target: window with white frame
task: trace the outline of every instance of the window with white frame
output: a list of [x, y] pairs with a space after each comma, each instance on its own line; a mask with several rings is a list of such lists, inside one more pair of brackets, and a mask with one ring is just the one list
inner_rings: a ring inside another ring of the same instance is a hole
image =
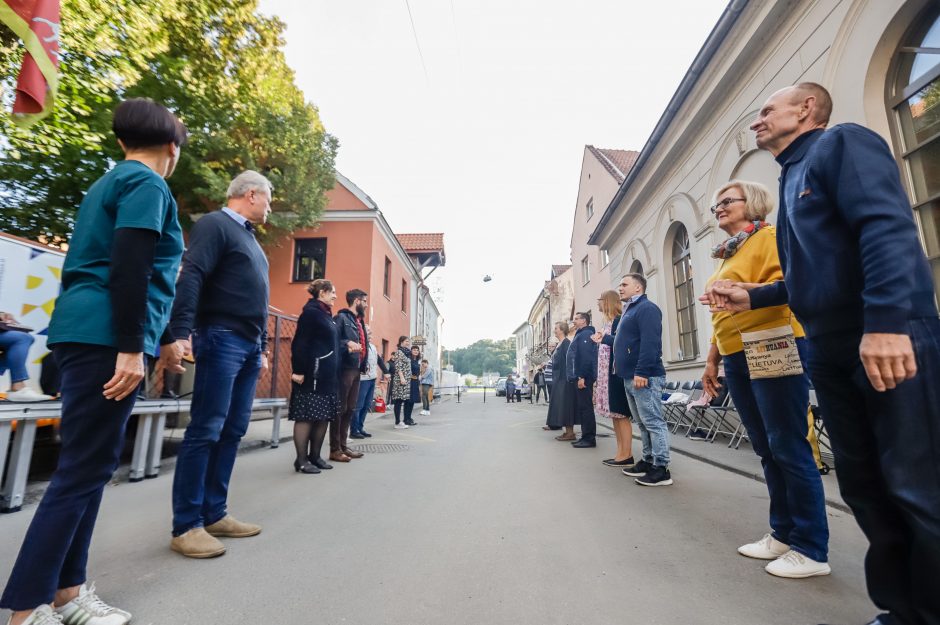
[[692, 271], [691, 254], [688, 232], [684, 226], [679, 225], [674, 232], [672, 247], [673, 280], [676, 308], [676, 318], [678, 334], [678, 344], [674, 356], [676, 360], [688, 360], [695, 359], [698, 355], [698, 346], [696, 324], [696, 302]]
[[607, 249], [601, 249], [600, 252], [601, 268], [605, 267], [610, 263], [609, 253]]
[[592, 196], [588, 201], [585, 208], [586, 212], [586, 219], [589, 220], [591, 219], [594, 213], [593, 200]]
[[931, 3], [928, 9], [917, 19], [896, 53], [894, 64], [893, 84], [889, 86], [888, 106], [895, 122], [895, 131], [900, 147], [902, 176], [906, 178], [911, 191], [913, 207], [933, 274], [935, 288], [940, 294], [940, 10], [936, 3]]
[[581, 267], [582, 285], [586, 285], [590, 280], [590, 266], [589, 257], [585, 256], [581, 262]]

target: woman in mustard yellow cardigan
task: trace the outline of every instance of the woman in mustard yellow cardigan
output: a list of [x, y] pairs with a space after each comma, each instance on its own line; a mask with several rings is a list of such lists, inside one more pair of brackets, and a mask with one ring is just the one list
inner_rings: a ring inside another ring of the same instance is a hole
[[[770, 372], [774, 377], [752, 379], [740, 334], [791, 326], [801, 361], [805, 342], [803, 330], [786, 305], [733, 314], [721, 312], [713, 314], [713, 336], [703, 380], [705, 390], [717, 396], [717, 367], [723, 363], [730, 395], [746, 429], [754, 451], [760, 456], [770, 497], [769, 523], [772, 531], [756, 542], [741, 546], [738, 550], [744, 556], [771, 561], [766, 568], [767, 572], [780, 577], [797, 578], [828, 574], [828, 529], [823, 487], [807, 435], [807, 417], [809, 382], [805, 374], [790, 371]], [[775, 228], [763, 221], [774, 206], [773, 198], [767, 188], [757, 183], [733, 180], [718, 190], [711, 210], [728, 239], [713, 249], [712, 257], [721, 262], [708, 283], [719, 280], [756, 284], [765, 284], [783, 279], [777, 249]]]

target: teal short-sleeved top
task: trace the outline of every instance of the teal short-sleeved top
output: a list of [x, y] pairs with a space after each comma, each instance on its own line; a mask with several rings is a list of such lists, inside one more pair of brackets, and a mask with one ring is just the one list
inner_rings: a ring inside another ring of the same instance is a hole
[[155, 355], [160, 337], [167, 325], [175, 292], [175, 283], [184, 246], [177, 214], [177, 206], [164, 179], [150, 168], [138, 161], [126, 160], [120, 162], [92, 185], [81, 204], [62, 272], [62, 291], [56, 302], [49, 328], [48, 343], [83, 343], [116, 347], [116, 334], [113, 321], [109, 288], [110, 263], [115, 231], [120, 228], [136, 228], [156, 231], [160, 236], [155, 252], [154, 264], [147, 295], [147, 313], [144, 340], [145, 353]]

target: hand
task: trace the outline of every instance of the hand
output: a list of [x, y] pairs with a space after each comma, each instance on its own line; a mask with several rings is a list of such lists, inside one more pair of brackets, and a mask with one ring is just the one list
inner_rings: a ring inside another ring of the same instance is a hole
[[699, 299], [702, 304], [709, 306], [710, 312], [743, 312], [751, 309], [749, 292], [744, 288], [743, 283], [738, 283], [725, 280], [718, 280], [713, 283]]
[[639, 376], [634, 376], [633, 383], [634, 389], [640, 389], [648, 387], [648, 378], [643, 377]]
[[291, 377], [292, 382], [299, 384], [303, 384], [305, 377], [304, 375], [298, 374], [292, 374]]
[[156, 368], [158, 370], [168, 371], [172, 373], [184, 373], [185, 369], [181, 362], [185, 352], [179, 341], [160, 346], [160, 356]]
[[10, 323], [8, 322], [13, 322], [16, 320], [15, 319], [11, 313], [5, 312], [0, 312], [0, 321]]
[[917, 373], [917, 365], [912, 345], [909, 336], [904, 334], [866, 333], [862, 338], [859, 349], [859, 354], [869, 380], [876, 391], [882, 392], [888, 389], [893, 389], [905, 380], [913, 378]]
[[718, 382], [718, 365], [710, 362], [706, 364], [702, 379], [702, 382], [704, 391], [713, 397], [717, 397], [720, 392], [721, 386]]
[[178, 346], [178, 349], [182, 350], [181, 358], [187, 358], [191, 360], [193, 355], [193, 351], [191, 341], [188, 339], [177, 339], [175, 344]]
[[261, 357], [261, 370], [265, 370], [269, 369], [269, 359], [267, 354], [262, 354]]
[[601, 343], [601, 342], [603, 338], [603, 333], [599, 332], [597, 332], [591, 336], [591, 340], [595, 342], [596, 343]]
[[103, 395], [110, 400], [121, 401], [135, 391], [144, 377], [144, 368], [143, 353], [117, 353], [114, 377], [104, 385]]
[[353, 353], [359, 353], [362, 349], [360, 344], [353, 341], [348, 341], [347, 344], [348, 350]]
[[579, 389], [585, 389], [586, 387], [584, 378], [578, 378], [577, 387]]

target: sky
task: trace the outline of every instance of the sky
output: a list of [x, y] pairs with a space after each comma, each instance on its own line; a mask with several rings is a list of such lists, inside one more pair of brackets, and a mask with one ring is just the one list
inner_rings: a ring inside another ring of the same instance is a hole
[[373, 198], [395, 232], [444, 232], [447, 263], [432, 276], [443, 323], [443, 345], [452, 350], [483, 338], [504, 339], [524, 322], [553, 264], [570, 264], [570, 239], [584, 146], [640, 150], [725, 6], [728, 0], [583, 0], [577, 3], [553, 0], [259, 0], [262, 13], [279, 16], [287, 24], [285, 54], [307, 99], [318, 107], [326, 129], [340, 140], [336, 168]]

